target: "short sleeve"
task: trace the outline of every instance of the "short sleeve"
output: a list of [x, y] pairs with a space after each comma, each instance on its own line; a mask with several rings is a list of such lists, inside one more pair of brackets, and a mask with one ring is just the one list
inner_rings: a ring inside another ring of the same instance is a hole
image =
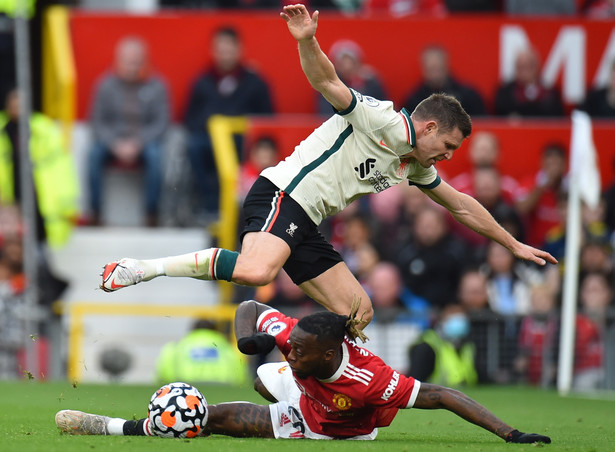
[[395, 408], [410, 408], [414, 404], [420, 383], [412, 377], [405, 376], [391, 368], [383, 362], [381, 362], [371, 369], [375, 375], [365, 395], [366, 402], [373, 406]]
[[423, 189], [433, 189], [437, 187], [441, 183], [441, 179], [437, 172], [435, 168], [431, 167], [421, 171], [419, 175], [409, 175], [408, 179], [409, 185], [413, 185]]
[[369, 96], [365, 96], [358, 92], [351, 89], [353, 99], [350, 106], [346, 109], [337, 113], [351, 124], [355, 130], [359, 130], [368, 136], [377, 143], [382, 140], [391, 149], [399, 155], [404, 155], [412, 150], [413, 131], [404, 117], [402, 113], [395, 111], [392, 102], [380, 100]]
[[278, 348], [286, 355], [290, 349], [288, 342], [290, 334], [298, 320], [283, 314], [275, 309], [269, 309], [260, 315], [256, 323], [258, 332], [266, 333], [275, 337]]

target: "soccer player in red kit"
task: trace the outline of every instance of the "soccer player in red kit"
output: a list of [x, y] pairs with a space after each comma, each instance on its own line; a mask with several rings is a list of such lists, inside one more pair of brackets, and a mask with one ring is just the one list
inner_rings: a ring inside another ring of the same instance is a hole
[[[541, 434], [523, 433], [506, 424], [478, 403], [459, 391], [432, 384], [422, 383], [410, 377], [403, 376], [387, 365], [378, 357], [355, 343], [356, 338], [366, 339], [358, 327], [362, 321], [355, 316], [361, 302], [354, 302], [349, 317], [326, 311], [316, 313], [297, 320], [263, 304], [250, 300], [240, 304], [235, 315], [235, 330], [239, 350], [246, 354], [269, 353], [276, 345], [286, 358], [287, 362], [269, 364], [259, 367], [255, 389], [274, 404], [258, 405], [246, 402], [224, 403], [208, 406], [207, 422], [202, 431], [201, 435], [218, 434], [241, 437], [332, 439], [375, 439], [378, 427], [389, 426], [398, 410], [403, 408], [446, 409], [510, 442], [520, 443], [551, 442], [550, 438]], [[56, 423], [62, 431], [74, 434], [123, 435], [153, 435], [148, 420], [126, 420], [64, 409], [56, 414]]]

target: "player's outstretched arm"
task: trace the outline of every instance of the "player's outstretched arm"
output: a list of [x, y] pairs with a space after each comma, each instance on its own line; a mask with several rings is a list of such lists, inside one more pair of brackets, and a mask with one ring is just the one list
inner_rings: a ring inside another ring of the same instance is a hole
[[246, 402], [231, 402], [208, 406], [209, 414], [207, 423], [203, 430], [203, 435], [214, 434], [218, 434], [235, 437], [250, 437], [273, 438], [274, 435], [269, 407], [265, 405], [258, 405]]
[[321, 49], [315, 36], [318, 24], [319, 12], [315, 11], [311, 16], [303, 4], [285, 6], [280, 14], [287, 24], [290, 34], [297, 40], [299, 47], [300, 60], [303, 71], [313, 88], [320, 92], [325, 98], [336, 110], [341, 111], [349, 107], [352, 101], [352, 95], [349, 89], [339, 78], [332, 63]]
[[557, 264], [558, 262], [552, 255], [545, 251], [534, 248], [518, 241], [500, 225], [487, 210], [477, 200], [466, 194], [459, 192], [443, 180], [435, 189], [422, 189], [430, 198], [444, 207], [451, 213], [456, 220], [478, 233], [499, 243], [512, 252], [515, 257], [542, 265], [547, 263]]
[[461, 392], [456, 390], [432, 384], [422, 383], [415, 403], [413, 408], [428, 409], [446, 409], [456, 414], [464, 419], [493, 433], [508, 442], [519, 443], [533, 443], [537, 442], [550, 443], [551, 439], [545, 435], [522, 433], [502, 421], [498, 418], [486, 408]]
[[[236, 437], [250, 437], [273, 438], [274, 435], [269, 407], [265, 405], [258, 405], [246, 402], [231, 402], [208, 406], [208, 416], [206, 424], [199, 436], [207, 436], [211, 434], [218, 434]], [[74, 435], [104, 435], [127, 436], [153, 436], [157, 434], [148, 427], [147, 419], [128, 420], [70, 410], [62, 410], [56, 414], [55, 422], [61, 432]]]

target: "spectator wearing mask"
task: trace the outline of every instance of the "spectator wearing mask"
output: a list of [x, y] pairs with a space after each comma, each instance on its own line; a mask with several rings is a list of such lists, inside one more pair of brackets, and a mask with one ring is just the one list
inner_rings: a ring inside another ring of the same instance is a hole
[[474, 362], [475, 358], [474, 344], [465, 341], [470, 329], [470, 324], [464, 311], [459, 305], [449, 305], [443, 309], [440, 318], [435, 327], [422, 334], [420, 341], [411, 347], [409, 351], [410, 357], [410, 368], [407, 374], [423, 381], [448, 386], [473, 385], [479, 382]]

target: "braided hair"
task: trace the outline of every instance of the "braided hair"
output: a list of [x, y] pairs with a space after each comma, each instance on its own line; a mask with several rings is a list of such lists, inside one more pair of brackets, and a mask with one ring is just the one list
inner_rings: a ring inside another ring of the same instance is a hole
[[305, 317], [298, 321], [297, 326], [306, 332], [311, 334], [315, 334], [319, 340], [326, 342], [332, 341], [341, 343], [346, 335], [355, 342], [357, 338], [363, 342], [367, 342], [368, 338], [357, 326], [363, 323], [363, 314], [361, 318], [357, 318], [357, 313], [360, 306], [360, 298], [354, 297], [350, 314], [346, 316], [327, 311], [318, 312]]

